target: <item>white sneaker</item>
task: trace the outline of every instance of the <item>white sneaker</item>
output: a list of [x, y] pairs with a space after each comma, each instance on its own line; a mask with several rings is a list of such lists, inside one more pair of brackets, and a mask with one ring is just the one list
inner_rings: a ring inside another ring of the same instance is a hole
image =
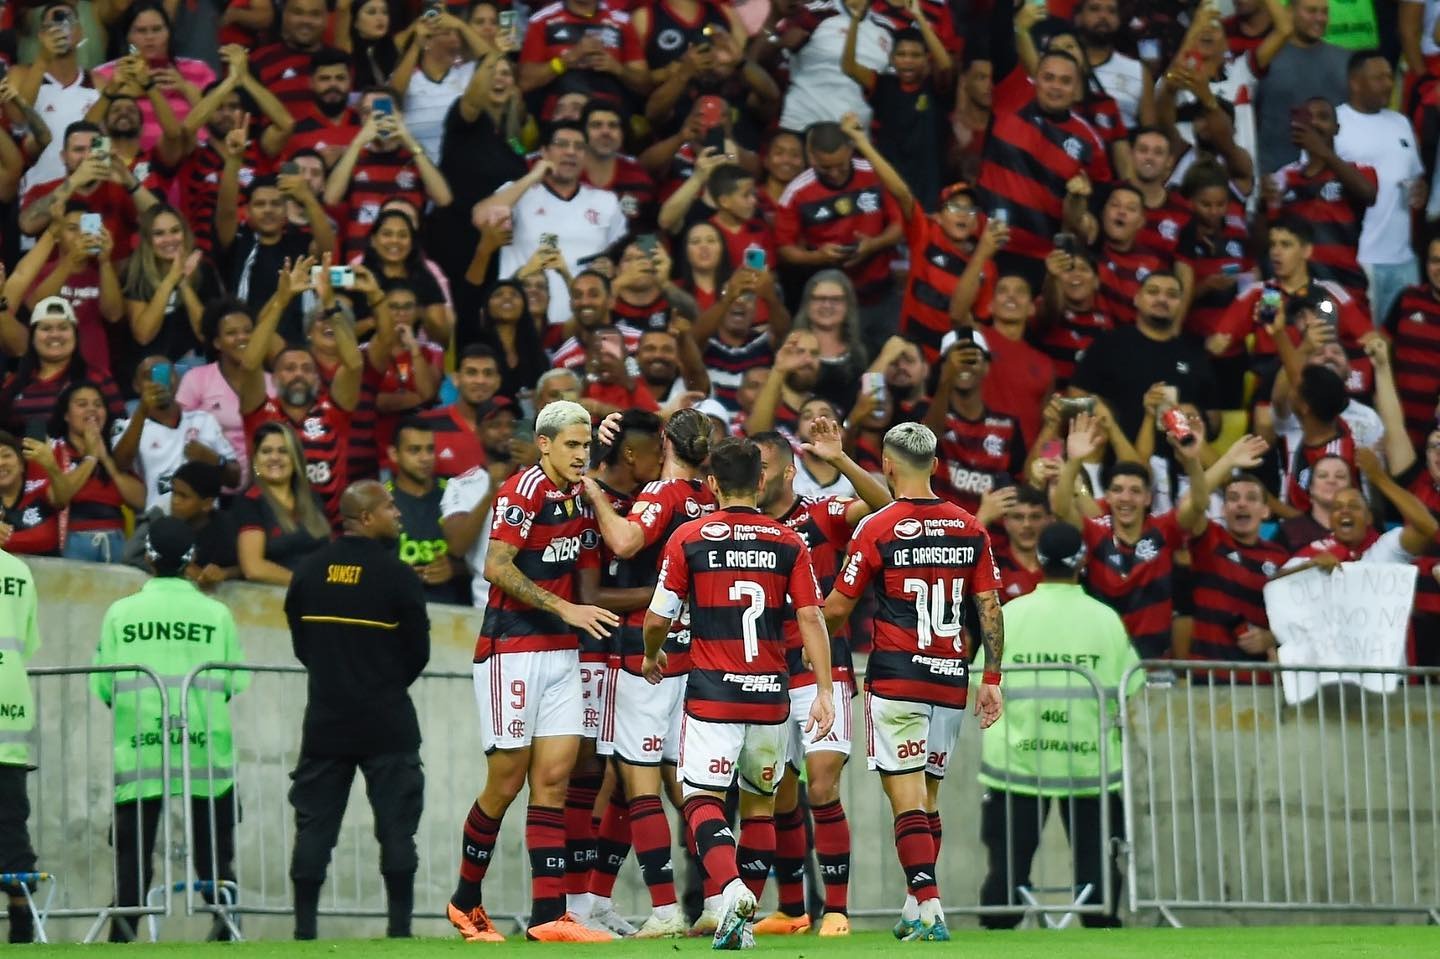
[[626, 937], [633, 936], [636, 932], [636, 928], [615, 911], [612, 903], [596, 903], [587, 918], [583, 920], [587, 926], [608, 931], [618, 937]]
[[630, 935], [637, 939], [650, 939], [681, 938], [686, 936], [688, 929], [683, 914], [676, 909], [669, 918], [661, 918], [658, 914], [652, 913], [637, 931], [632, 928]]
[[732, 950], [744, 948], [744, 935], [757, 910], [757, 902], [753, 893], [740, 880], [734, 880], [725, 888], [721, 913], [712, 944], [712, 948], [718, 950]]
[[720, 913], [718, 908], [705, 908], [690, 928], [688, 934], [693, 937], [712, 936], [719, 925]]
[[756, 944], [753, 921], [746, 923], [741, 936], [740, 949], [754, 949]]

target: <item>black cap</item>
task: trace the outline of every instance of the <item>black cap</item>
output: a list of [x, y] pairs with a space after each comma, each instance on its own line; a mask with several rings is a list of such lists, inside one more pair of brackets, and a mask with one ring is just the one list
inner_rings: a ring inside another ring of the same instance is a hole
[[148, 526], [146, 542], [146, 555], [153, 566], [159, 571], [173, 572], [184, 568], [191, 560], [195, 543], [194, 533], [184, 521], [174, 517], [164, 516], [154, 520]]
[[212, 500], [221, 494], [224, 479], [223, 471], [215, 465], [192, 460], [183, 464], [172, 474], [172, 480], [180, 480], [186, 483], [202, 500]]
[[482, 422], [494, 415], [503, 411], [509, 412], [513, 415], [519, 416], [515, 405], [509, 398], [503, 395], [496, 395], [477, 408], [477, 422]]
[[1037, 545], [1037, 557], [1043, 568], [1067, 568], [1072, 571], [1078, 571], [1085, 559], [1086, 550], [1081, 533], [1074, 526], [1062, 521], [1055, 521], [1045, 527], [1040, 534]]

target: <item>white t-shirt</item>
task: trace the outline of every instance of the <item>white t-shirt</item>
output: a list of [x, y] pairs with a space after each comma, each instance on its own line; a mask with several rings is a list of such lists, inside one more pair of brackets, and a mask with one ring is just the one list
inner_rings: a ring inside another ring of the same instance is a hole
[[[837, 0], [833, 0], [831, 6], [839, 12], [822, 20], [799, 50], [789, 55], [790, 85], [785, 97], [780, 124], [783, 129], [803, 130], [815, 123], [825, 121], [837, 122], [847, 112], [854, 112], [865, 129], [871, 122], [872, 110], [863, 89], [843, 72], [840, 64], [852, 18], [848, 10]], [[871, 12], [859, 26], [855, 57], [859, 64], [877, 73], [888, 71], [894, 37]]]
[[439, 163], [445, 120], [450, 108], [463, 94], [475, 72], [476, 64], [473, 60], [455, 64], [438, 82], [430, 80], [417, 65], [409, 83], [403, 105], [403, 113], [406, 126], [432, 159]]
[[[628, 225], [618, 198], [613, 192], [581, 184], [570, 200], [563, 199], [542, 182], [534, 186], [521, 196], [512, 209], [513, 235], [511, 244], [501, 249], [500, 272], [501, 277], [511, 277], [536, 253], [542, 233], [556, 234], [558, 247], [572, 276], [577, 272], [579, 260], [598, 254], [625, 234]], [[547, 273], [550, 296], [548, 316], [549, 323], [564, 323], [570, 319], [569, 293], [563, 278], [554, 270]]]
[[[1235, 106], [1234, 137], [1236, 144], [1253, 156], [1257, 156], [1258, 142], [1254, 105], [1257, 81], [1248, 56], [1227, 62], [1223, 78], [1212, 81], [1210, 85], [1214, 95], [1230, 102]], [[1189, 150], [1178, 160], [1169, 182], [1170, 186], [1178, 187], [1196, 158], [1195, 150]], [[1185, 122], [1176, 124], [1183, 140], [1193, 145], [1193, 124]], [[1194, 96], [1187, 91], [1181, 91], [1177, 97], [1177, 103], [1183, 105], [1195, 102]], [[1259, 189], [1254, 189], [1246, 202], [1253, 204], [1259, 196]]]
[[[1388, 563], [1409, 564], [1418, 557], [1406, 551], [1401, 544], [1404, 527], [1397, 527], [1382, 534], [1362, 555], [1359, 562], [1364, 563]], [[1282, 568], [1289, 569], [1309, 560], [1296, 555], [1286, 562]]]
[[[1341, 413], [1341, 418], [1350, 429], [1356, 446], [1379, 450], [1384, 436], [1384, 426], [1379, 414], [1371, 407], [1352, 399]], [[1276, 418], [1273, 427], [1277, 435], [1284, 440], [1288, 449], [1295, 450], [1302, 444], [1301, 424], [1292, 410], [1285, 416]]]
[[1361, 113], [1344, 103], [1336, 110], [1339, 128], [1334, 145], [1336, 153], [1344, 160], [1373, 167], [1379, 180], [1376, 202], [1365, 212], [1357, 257], [1363, 265], [1407, 263], [1415, 257], [1410, 242], [1411, 222], [1407, 181], [1423, 174], [1415, 133], [1403, 115], [1391, 110], [1382, 110], [1374, 114]]
[[[485, 467], [474, 467], [464, 473], [448, 480], [441, 501], [441, 514], [442, 522], [449, 517], [470, 512], [488, 495], [491, 485], [490, 477]], [[472, 572], [472, 594], [474, 606], [481, 609], [486, 608], [489, 586], [484, 577], [484, 566], [490, 535], [491, 523], [486, 523], [465, 558]]]
[[853, 497], [857, 495], [852, 483], [843, 474], [839, 474], [834, 482], [827, 486], [821, 485], [806, 467], [802, 457], [796, 455], [794, 462], [796, 473], [793, 484], [795, 495], [802, 497], [823, 497], [828, 496]]
[[[211, 449], [227, 460], [236, 460], [236, 452], [215, 417], [202, 410], [183, 410], [178, 424], [173, 429], [148, 417], [142, 428], [135, 467], [146, 486], [146, 510], [158, 507], [164, 512], [169, 513], [172, 473], [187, 461], [184, 450], [188, 442], [195, 441]], [[128, 427], [129, 419], [115, 421], [113, 435], [117, 437]]]
[[1107, 93], [1116, 101], [1126, 126], [1132, 129], [1137, 125], [1138, 113], [1144, 87], [1143, 66], [1139, 60], [1114, 51], [1104, 63], [1092, 68], [1093, 73]]

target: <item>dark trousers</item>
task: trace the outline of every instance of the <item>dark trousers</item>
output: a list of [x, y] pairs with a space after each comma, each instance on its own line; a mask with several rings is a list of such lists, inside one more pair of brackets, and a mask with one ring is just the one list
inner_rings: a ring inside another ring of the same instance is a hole
[[[1093, 927], [1119, 926], [1116, 910], [1120, 898], [1121, 876], [1115, 857], [1100, 847], [1100, 815], [1109, 815], [1111, 839], [1123, 839], [1123, 817], [1120, 794], [1112, 792], [1092, 797], [1038, 797], [992, 789], [987, 791], [982, 806], [981, 834], [988, 853], [988, 871], [980, 892], [982, 906], [1014, 905], [1021, 902], [1016, 888], [1031, 885], [1030, 869], [1052, 806], [1058, 804], [1072, 851], [1075, 890], [1094, 884], [1087, 904], [1103, 900], [1103, 869], [1110, 868], [1114, 903], [1106, 914], [1081, 914], [1082, 924]], [[981, 925], [993, 929], [1015, 928], [1024, 915], [981, 915]]]
[[[116, 907], [141, 907], [153, 879], [153, 854], [162, 806], [161, 797], [154, 797], [136, 802], [116, 803], [112, 836], [116, 859]], [[234, 880], [234, 853], [235, 793], [233, 789], [212, 801], [204, 797], [190, 798], [194, 833], [192, 843], [196, 878], [201, 881]], [[135, 940], [137, 916], [112, 918], [110, 942], [126, 942]], [[214, 902], [213, 893], [206, 891], [206, 902]]]
[[31, 872], [35, 870], [37, 859], [28, 830], [30, 807], [26, 783], [27, 767], [15, 765], [0, 765], [0, 872]]

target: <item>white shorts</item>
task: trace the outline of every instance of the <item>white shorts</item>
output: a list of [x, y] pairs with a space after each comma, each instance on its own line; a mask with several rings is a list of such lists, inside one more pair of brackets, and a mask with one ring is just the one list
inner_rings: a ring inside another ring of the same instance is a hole
[[659, 685], [651, 685], [645, 678], [620, 669], [616, 671], [613, 752], [618, 758], [633, 765], [659, 766], [662, 762], [676, 763], [679, 751], [680, 724], [683, 712], [687, 680], [685, 676], [664, 677]]
[[608, 679], [606, 663], [580, 660], [579, 668], [582, 696], [582, 717], [583, 721], [582, 734], [586, 739], [598, 739], [601, 731], [604, 705]]
[[814, 732], [807, 733], [803, 730], [809, 721], [809, 713], [815, 699], [817, 687], [813, 684], [789, 689], [790, 705], [788, 763], [799, 772], [803, 758], [814, 752], [837, 752], [849, 757], [852, 749], [852, 718], [851, 703], [852, 691], [849, 682], [834, 683], [835, 722], [830, 733], [818, 742], [812, 741]]
[[741, 790], [763, 796], [773, 795], [781, 777], [789, 734], [788, 723], [770, 725], [708, 722], [685, 715], [680, 730], [679, 774], [683, 784], [682, 792], [685, 797], [701, 792], [724, 792], [738, 779]]
[[494, 653], [486, 662], [473, 664], [472, 668], [477, 705], [480, 713], [482, 745], [487, 754], [497, 749], [519, 749], [528, 747], [535, 738], [582, 735], [584, 730], [581, 682], [577, 650]]
[[964, 710], [913, 702], [887, 699], [867, 693], [865, 704], [869, 768], [885, 774], [921, 772], [938, 779], [943, 779], [960, 730]]
[[603, 682], [600, 712], [600, 725], [596, 741], [596, 754], [602, 756], [609, 756], [614, 754], [616, 686], [621, 672], [618, 666], [613, 664], [606, 664]]

